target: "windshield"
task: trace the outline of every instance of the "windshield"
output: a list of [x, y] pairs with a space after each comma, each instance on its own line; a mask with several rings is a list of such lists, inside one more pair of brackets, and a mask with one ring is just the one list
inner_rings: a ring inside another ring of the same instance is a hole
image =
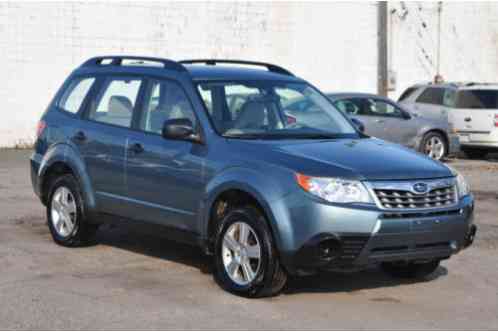
[[316, 89], [305, 83], [290, 83], [266, 81], [232, 82], [206, 82], [198, 84], [198, 89], [214, 126], [218, 133], [225, 137], [262, 139], [267, 138], [304, 138], [311, 139], [348, 137], [353, 138], [359, 137], [358, 133], [340, 112], [323, 96]]

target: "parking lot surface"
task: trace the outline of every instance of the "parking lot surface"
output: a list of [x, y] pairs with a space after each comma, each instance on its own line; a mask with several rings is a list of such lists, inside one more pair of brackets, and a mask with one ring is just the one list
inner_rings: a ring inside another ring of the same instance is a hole
[[450, 160], [449, 164], [462, 172], [470, 183], [477, 199], [475, 220], [479, 228], [474, 246], [448, 260], [428, 279], [420, 281], [402, 281], [389, 278], [376, 268], [353, 274], [324, 274], [291, 280], [282, 295], [273, 298], [252, 300], [236, 297], [221, 290], [213, 280], [209, 258], [205, 257], [195, 248], [169, 242], [163, 239], [137, 233], [130, 228], [105, 226], [99, 230], [97, 245], [74, 249], [63, 248], [53, 243], [45, 222], [45, 210], [31, 190], [28, 162], [30, 151], [0, 150], [0, 329], [463, 329], [498, 329], [498, 159], [484, 161]]

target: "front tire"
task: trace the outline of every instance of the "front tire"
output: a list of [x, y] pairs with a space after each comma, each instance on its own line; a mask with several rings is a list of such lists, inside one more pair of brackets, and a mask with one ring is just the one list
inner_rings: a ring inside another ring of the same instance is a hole
[[259, 297], [272, 296], [278, 294], [286, 284], [287, 275], [280, 264], [272, 236], [265, 217], [255, 208], [250, 206], [236, 208], [228, 212], [221, 222], [215, 241], [215, 250], [214, 254], [215, 268], [214, 276], [220, 286], [231, 293], [247, 297]]
[[55, 179], [50, 185], [47, 208], [47, 218], [49, 229], [53, 239], [57, 244], [68, 247], [73, 247], [85, 245], [92, 241], [98, 226], [89, 223], [85, 213], [83, 196], [82, 195], [79, 184], [73, 175], [67, 175], [63, 175]]
[[386, 262], [381, 264], [382, 270], [391, 276], [396, 278], [400, 278], [404, 279], [409, 278], [423, 278], [431, 274], [439, 267], [440, 261], [438, 260], [434, 260], [425, 263], [403, 262]]
[[443, 160], [448, 153], [449, 148], [446, 140], [443, 135], [437, 132], [430, 132], [426, 134], [422, 140], [420, 150], [419, 151], [436, 160]]

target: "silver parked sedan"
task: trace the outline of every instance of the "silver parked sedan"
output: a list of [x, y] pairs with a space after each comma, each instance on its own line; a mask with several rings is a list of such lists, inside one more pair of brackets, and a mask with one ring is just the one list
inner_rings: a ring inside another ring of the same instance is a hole
[[419, 151], [428, 155], [436, 160], [440, 160], [449, 154], [457, 153], [460, 148], [460, 145], [458, 136], [447, 122], [428, 119], [411, 113], [409, 109], [387, 98], [371, 94], [357, 93], [336, 93], [328, 95], [336, 107], [350, 116], [359, 120], [365, 125], [365, 134], [389, 141], [401, 144]]

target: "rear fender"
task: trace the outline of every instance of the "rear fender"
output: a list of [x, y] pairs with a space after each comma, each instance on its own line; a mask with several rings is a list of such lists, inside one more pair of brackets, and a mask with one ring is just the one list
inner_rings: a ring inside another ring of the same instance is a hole
[[52, 166], [53, 166], [57, 163], [63, 163], [70, 169], [80, 184], [86, 207], [90, 213], [96, 210], [96, 204], [95, 197], [92, 185], [89, 177], [86, 171], [86, 167], [84, 162], [80, 155], [75, 150], [75, 149], [68, 144], [64, 143], [59, 143], [49, 148], [42, 160], [38, 171], [39, 185], [39, 190], [41, 192]]

